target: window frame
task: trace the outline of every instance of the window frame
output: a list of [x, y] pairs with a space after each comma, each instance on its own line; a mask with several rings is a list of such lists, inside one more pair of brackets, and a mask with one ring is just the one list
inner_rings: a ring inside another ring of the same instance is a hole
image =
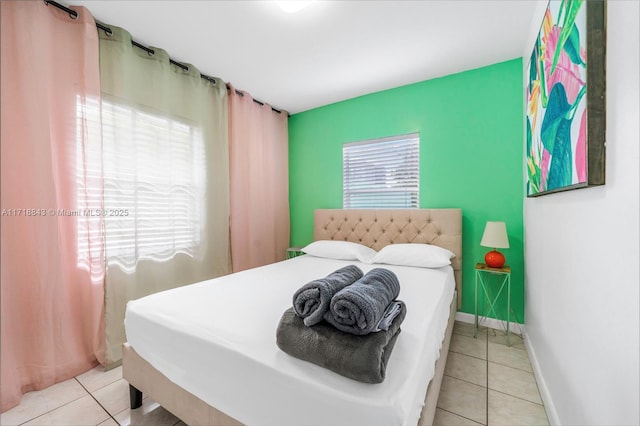
[[[420, 134], [416, 132], [407, 134], [346, 143], [343, 146], [343, 208], [347, 209], [366, 208], [418, 208], [420, 201]], [[396, 154], [399, 149], [405, 158], [399, 158]]]
[[[104, 230], [106, 234], [104, 255], [107, 265], [115, 264], [127, 271], [133, 270], [138, 260], [166, 261], [181, 253], [193, 256], [202, 245], [202, 234], [206, 217], [204, 209], [206, 185], [205, 147], [201, 129], [184, 119], [120, 102], [104, 96], [90, 105], [78, 105], [78, 116], [89, 114], [91, 119], [100, 123], [101, 137], [95, 139], [88, 149], [99, 150], [101, 154], [99, 162], [89, 167], [99, 167], [103, 185], [99, 192], [101, 198], [78, 206], [81, 213], [77, 219], [78, 235], [78, 263], [85, 263], [89, 246], [80, 239], [85, 237], [88, 221], [96, 219], [91, 216], [102, 216]], [[179, 157], [183, 164], [181, 168], [155, 171], [156, 165], [148, 163], [142, 170], [138, 164], [141, 152], [149, 147], [157, 149], [167, 144], [187, 144], [190, 148], [176, 148], [161, 153], [175, 159]], [[144, 144], [132, 149], [136, 154], [133, 161], [136, 171], [125, 170], [115, 163], [106, 164], [107, 159], [116, 156], [117, 144], [136, 144]], [[125, 197], [119, 200], [118, 192], [122, 186], [128, 192], [139, 193], [141, 187], [148, 191], [157, 188], [164, 188], [155, 195]], [[78, 198], [86, 188], [78, 177]], [[150, 131], [163, 134], [162, 138], [152, 138], [148, 135]], [[118, 127], [121, 118], [128, 126]], [[148, 201], [143, 207], [139, 204], [142, 199]], [[118, 132], [125, 132], [127, 137], [122, 137]], [[78, 140], [79, 157], [82, 148]], [[160, 222], [152, 224], [155, 216]], [[165, 223], [171, 223], [171, 228], [166, 228]], [[138, 139], [146, 133], [145, 139]]]

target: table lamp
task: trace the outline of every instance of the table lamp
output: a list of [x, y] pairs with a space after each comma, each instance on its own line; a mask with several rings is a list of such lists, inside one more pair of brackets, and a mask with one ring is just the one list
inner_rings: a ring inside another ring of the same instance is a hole
[[505, 263], [505, 259], [504, 255], [496, 250], [496, 248], [509, 248], [509, 244], [505, 222], [499, 222], [487, 221], [480, 245], [486, 247], [490, 247], [494, 249], [486, 253], [485, 258], [485, 262], [487, 266], [495, 268], [501, 268]]

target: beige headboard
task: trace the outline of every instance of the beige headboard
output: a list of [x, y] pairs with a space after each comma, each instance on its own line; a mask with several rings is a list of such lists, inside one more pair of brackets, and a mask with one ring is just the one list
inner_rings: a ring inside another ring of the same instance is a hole
[[314, 212], [314, 240], [340, 240], [356, 242], [378, 250], [387, 245], [395, 243], [422, 243], [440, 246], [451, 251], [457, 256], [451, 260], [455, 276], [459, 309], [462, 301], [462, 214], [461, 209], [319, 209]]

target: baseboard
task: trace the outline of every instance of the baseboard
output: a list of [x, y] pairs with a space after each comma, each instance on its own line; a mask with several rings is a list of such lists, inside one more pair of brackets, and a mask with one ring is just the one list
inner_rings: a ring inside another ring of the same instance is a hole
[[532, 343], [523, 326], [523, 333], [522, 335], [537, 384], [545, 409], [550, 425], [561, 425], [558, 414], [552, 399], [547, 385], [543, 375]]
[[[506, 330], [506, 321], [492, 318], [486, 318], [482, 317], [481, 325], [487, 327], [499, 330]], [[476, 315], [462, 312], [456, 312], [456, 321], [458, 321], [471, 324], [475, 324], [475, 316]], [[509, 325], [510, 331], [516, 334], [522, 334], [523, 328], [524, 330], [524, 325], [519, 323], [514, 322], [510, 322]]]

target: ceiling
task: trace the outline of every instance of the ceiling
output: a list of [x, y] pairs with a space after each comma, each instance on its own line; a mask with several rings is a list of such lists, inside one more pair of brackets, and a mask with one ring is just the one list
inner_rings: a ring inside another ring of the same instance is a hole
[[193, 64], [204, 74], [218, 77], [258, 99], [288, 111], [292, 114], [354, 97], [520, 57], [526, 49], [530, 28], [543, 0], [355, 1], [317, 1], [295, 14], [285, 13], [272, 1], [163, 1], [67, 0], [65, 4], [82, 5], [88, 8], [96, 20], [126, 29], [138, 43], [165, 49], [174, 60]]

